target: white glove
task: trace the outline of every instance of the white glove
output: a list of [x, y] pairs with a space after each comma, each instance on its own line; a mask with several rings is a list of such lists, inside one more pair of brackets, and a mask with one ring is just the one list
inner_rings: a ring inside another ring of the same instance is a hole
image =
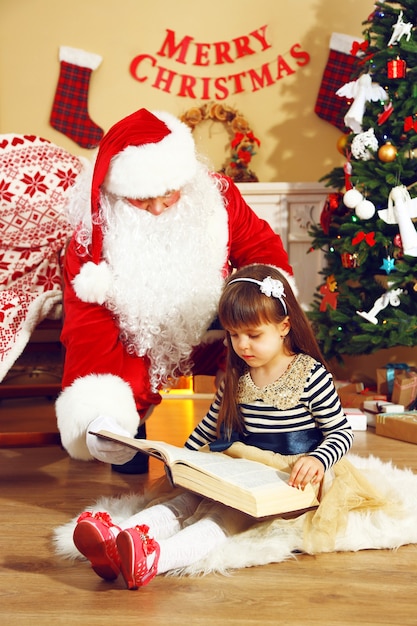
[[[136, 455], [137, 451], [122, 444], [100, 438], [88, 432], [86, 438], [86, 443], [90, 453], [95, 458], [103, 462], [119, 465], [121, 465], [131, 460]], [[127, 437], [131, 437], [131, 434], [119, 425], [114, 418], [102, 415], [93, 420], [88, 427], [88, 431], [97, 432], [101, 430], [106, 430], [118, 435]]]

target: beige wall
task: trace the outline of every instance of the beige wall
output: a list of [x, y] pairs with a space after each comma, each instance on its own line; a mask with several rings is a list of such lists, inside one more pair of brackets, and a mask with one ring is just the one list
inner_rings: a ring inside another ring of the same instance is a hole
[[[77, 154], [91, 156], [92, 151], [83, 149], [50, 126], [49, 119], [59, 74], [59, 47], [63, 45], [102, 55], [102, 63], [92, 74], [89, 92], [89, 112], [92, 119], [105, 130], [122, 117], [141, 107], [167, 110], [179, 116], [195, 105], [200, 106], [205, 100], [181, 97], [152, 87], [155, 72], [143, 83], [134, 80], [129, 71], [130, 61], [139, 54], [148, 54], [158, 59], [161, 65], [178, 73], [213, 78], [260, 67], [265, 63], [274, 69], [274, 61], [281, 55], [296, 71], [267, 87], [253, 91], [247, 88], [241, 93], [231, 94], [222, 102], [243, 113], [261, 141], [261, 146], [251, 165], [260, 181], [316, 181], [341, 161], [335, 146], [341, 132], [314, 114], [314, 106], [329, 51], [329, 38], [333, 31], [360, 37], [363, 28], [362, 23], [373, 9], [373, 0], [240, 0], [204, 2], [193, 0], [0, 0], [0, 133], [28, 133], [41, 135]], [[258, 29], [267, 24], [266, 36], [271, 48], [263, 51], [258, 47], [253, 55], [238, 59], [232, 64], [215, 65], [211, 46], [208, 67], [194, 66], [191, 49], [185, 64], [155, 56], [164, 41], [167, 29], [175, 31], [178, 41], [187, 36], [200, 43], [228, 42]], [[223, 124], [197, 126], [196, 140], [218, 169], [228, 152], [228, 136]], [[297, 42], [310, 56], [310, 62], [302, 67], [296, 66], [288, 51]]]

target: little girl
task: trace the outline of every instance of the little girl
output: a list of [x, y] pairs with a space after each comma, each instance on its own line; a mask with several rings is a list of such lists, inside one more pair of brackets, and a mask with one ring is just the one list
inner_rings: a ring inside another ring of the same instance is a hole
[[[342, 409], [331, 375], [328, 371], [308, 321], [286, 279], [275, 267], [257, 264], [240, 269], [227, 280], [219, 304], [219, 319], [227, 334], [228, 358], [224, 379], [207, 414], [190, 435], [185, 446], [193, 450], [205, 448], [247, 458], [259, 458], [259, 454], [273, 455], [289, 473], [289, 485], [302, 489], [310, 482], [318, 492], [326, 471], [340, 461], [352, 446], [353, 434]], [[105, 580], [113, 580], [121, 573], [128, 589], [135, 589], [146, 584], [157, 574], [187, 566], [202, 558], [232, 535], [247, 529], [257, 521], [243, 513], [182, 490], [174, 489], [169, 496], [159, 499], [116, 527], [107, 513], [84, 513], [79, 517], [73, 536], [76, 547], [89, 560], [94, 571]]]

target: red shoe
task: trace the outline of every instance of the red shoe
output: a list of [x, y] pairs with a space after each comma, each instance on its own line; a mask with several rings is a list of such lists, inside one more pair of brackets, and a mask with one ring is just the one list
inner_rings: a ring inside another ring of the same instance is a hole
[[[157, 575], [157, 567], [160, 551], [160, 547], [158, 543], [148, 535], [149, 527], [145, 525], [136, 526], [136, 527], [121, 531], [117, 537], [116, 541], [120, 559], [120, 569], [128, 589], [134, 590], [149, 583]], [[147, 556], [155, 552], [154, 560], [152, 564], [149, 568], [147, 561]]]
[[90, 512], [83, 512], [77, 520], [77, 525], [73, 534], [73, 540], [76, 547], [90, 562], [93, 570], [102, 578], [106, 580], [115, 580], [118, 576], [120, 572], [120, 560], [116, 544], [116, 538], [114, 534], [110, 529], [115, 526], [120, 532], [120, 528], [113, 523], [109, 515], [103, 512], [98, 512], [94, 514]]

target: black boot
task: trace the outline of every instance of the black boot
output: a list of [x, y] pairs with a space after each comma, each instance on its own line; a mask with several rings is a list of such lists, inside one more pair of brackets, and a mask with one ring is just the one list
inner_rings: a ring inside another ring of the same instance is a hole
[[[148, 473], [149, 467], [149, 458], [145, 453], [138, 452], [131, 460], [124, 464], [120, 465], [112, 464], [112, 470], [119, 473], [126, 474], [144, 474]], [[135, 439], [146, 439], [146, 425], [144, 422], [138, 429]]]

